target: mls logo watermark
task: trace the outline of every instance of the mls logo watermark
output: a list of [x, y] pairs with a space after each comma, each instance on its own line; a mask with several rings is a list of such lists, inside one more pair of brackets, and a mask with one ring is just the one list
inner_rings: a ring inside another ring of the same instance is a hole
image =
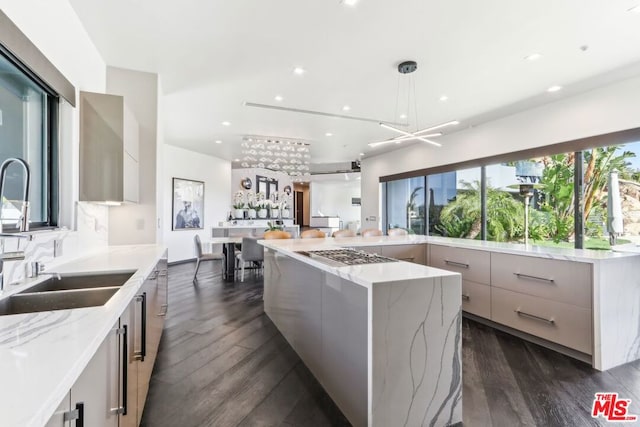
[[632, 422], [637, 421], [638, 417], [637, 415], [629, 414], [628, 412], [631, 399], [624, 399], [618, 398], [618, 393], [596, 393], [592, 408], [591, 416], [594, 418], [602, 417], [610, 422]]

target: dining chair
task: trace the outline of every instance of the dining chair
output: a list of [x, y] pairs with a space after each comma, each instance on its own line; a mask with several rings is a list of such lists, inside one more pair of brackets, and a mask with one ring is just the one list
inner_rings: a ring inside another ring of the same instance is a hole
[[312, 230], [307, 230], [302, 232], [299, 236], [303, 239], [312, 238], [325, 238], [326, 234], [323, 232], [317, 229], [310, 229]]
[[404, 236], [408, 235], [408, 234], [407, 230], [400, 228], [393, 228], [388, 230], [388, 236]]
[[241, 251], [237, 256], [237, 260], [240, 265], [241, 263], [241, 283], [244, 279], [245, 268], [247, 263], [259, 263], [259, 267], [261, 268], [264, 260], [264, 250], [262, 246], [257, 243], [259, 238], [253, 237], [243, 237], [242, 242], [242, 247]]
[[361, 235], [364, 237], [371, 237], [382, 236], [383, 234], [381, 230], [377, 229], [364, 229], [366, 230], [362, 230]]
[[[194, 271], [193, 282], [196, 283], [197, 281], [197, 275], [201, 262], [206, 261], [223, 260], [225, 255], [221, 252], [211, 253], [203, 253], [201, 240], [199, 236], [195, 234], [194, 238], [194, 242], [196, 251], [196, 260], [197, 258], [195, 273]], [[224, 262], [223, 267], [224, 269]]]
[[355, 232], [351, 230], [346, 229], [344, 230], [338, 230], [333, 232], [332, 237], [336, 238], [336, 237], [340, 238], [341, 237], [354, 237], [356, 236]]

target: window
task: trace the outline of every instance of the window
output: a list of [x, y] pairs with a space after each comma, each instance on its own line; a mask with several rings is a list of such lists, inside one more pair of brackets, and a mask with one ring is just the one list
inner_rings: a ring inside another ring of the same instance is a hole
[[425, 182], [424, 177], [419, 177], [387, 182], [386, 193], [386, 228], [401, 228], [405, 229], [411, 233], [420, 234], [425, 234], [426, 225], [425, 222]]
[[[385, 226], [407, 228], [418, 234], [521, 243], [525, 241], [525, 234], [534, 245], [592, 249], [610, 249], [612, 244], [640, 244], [640, 141], [624, 144], [584, 149], [577, 152], [568, 152], [490, 165], [480, 168], [450, 171], [419, 177], [386, 182], [383, 186], [383, 204], [386, 208]], [[612, 171], [618, 172], [619, 200], [610, 197], [609, 178]], [[621, 220], [612, 227], [609, 212], [617, 213]], [[526, 200], [529, 199], [528, 220], [525, 215]], [[582, 173], [582, 183], [574, 178]]]
[[481, 228], [481, 210], [480, 197], [481, 179], [480, 168], [475, 168], [435, 174], [427, 176], [428, 196], [429, 203], [428, 220], [429, 235], [475, 239], [480, 238]]
[[[616, 208], [622, 217], [622, 228], [616, 235], [616, 244], [640, 243], [640, 142], [628, 144], [594, 148], [583, 152], [583, 206], [585, 237], [584, 248], [605, 249], [610, 247], [608, 220], [609, 208], [608, 204], [612, 202], [617, 204]], [[609, 176], [612, 171], [617, 171], [619, 186], [618, 198], [610, 198], [609, 190]]]
[[[0, 53], [0, 163], [11, 157], [23, 158], [30, 166], [31, 175], [30, 188], [30, 220], [32, 227], [55, 225], [55, 176], [57, 172], [55, 165], [54, 133], [57, 110], [57, 98], [28, 75], [21, 66]], [[7, 170], [2, 204], [3, 210], [2, 226], [5, 231], [15, 230], [20, 213], [20, 202], [23, 196], [24, 173], [19, 164], [12, 164]]]

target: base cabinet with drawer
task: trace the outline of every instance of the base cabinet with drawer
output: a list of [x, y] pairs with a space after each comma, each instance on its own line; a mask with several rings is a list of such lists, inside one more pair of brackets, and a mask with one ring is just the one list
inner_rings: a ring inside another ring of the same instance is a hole
[[426, 246], [422, 244], [417, 244], [415, 245], [384, 245], [380, 247], [380, 255], [398, 260], [420, 264], [426, 264]]
[[592, 265], [587, 263], [497, 252], [430, 244], [428, 265], [462, 274], [462, 310], [474, 315], [579, 352], [589, 355], [593, 355], [593, 320], [592, 316], [593, 282]]
[[592, 324], [591, 310], [580, 307], [494, 287], [491, 294], [492, 308], [492, 315], [491, 320], [509, 327], [587, 354], [592, 354]]
[[491, 318], [490, 258], [490, 253], [485, 251], [434, 245], [429, 246], [429, 266], [460, 273], [462, 277], [462, 310], [475, 315], [486, 318]]
[[150, 379], [158, 348], [168, 304], [167, 300], [168, 288], [167, 260], [165, 255], [126, 308], [69, 392], [46, 425], [48, 427], [76, 427], [85, 426], [115, 427], [138, 426], [141, 419]]

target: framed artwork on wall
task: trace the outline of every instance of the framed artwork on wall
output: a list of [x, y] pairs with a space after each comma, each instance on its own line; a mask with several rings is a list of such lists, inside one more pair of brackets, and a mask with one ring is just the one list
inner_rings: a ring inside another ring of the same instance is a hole
[[172, 217], [172, 230], [195, 230], [204, 228], [204, 182], [178, 178], [173, 178]]

